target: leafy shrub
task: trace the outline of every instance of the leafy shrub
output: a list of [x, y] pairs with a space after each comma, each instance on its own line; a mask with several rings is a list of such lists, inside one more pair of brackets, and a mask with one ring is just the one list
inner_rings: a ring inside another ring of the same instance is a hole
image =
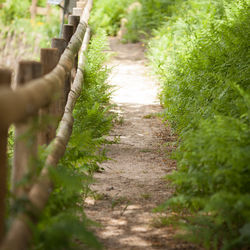
[[118, 29], [119, 29], [120, 25], [120, 21], [122, 17], [124, 17], [127, 8], [131, 2], [133, 0], [98, 0], [94, 1], [94, 6], [90, 22], [95, 31], [98, 28], [102, 28], [106, 31], [108, 35], [116, 35]]
[[23, 54], [22, 59], [34, 59], [38, 58], [37, 50], [42, 47], [50, 47], [51, 38], [59, 36], [60, 22], [59, 13], [59, 9], [52, 7], [51, 14], [48, 18], [44, 16], [37, 16], [35, 20], [30, 19], [29, 9], [30, 5], [29, 1], [23, 1], [17, 3], [15, 0], [12, 0], [7, 2], [9, 3], [0, 11], [0, 31], [2, 39], [0, 45], [0, 50], [4, 51], [6, 44], [6, 39], [9, 35], [9, 43], [7, 47], [9, 46], [13, 53], [17, 55]]
[[[99, 27], [105, 29], [108, 35], [116, 35], [121, 23], [121, 19], [125, 17], [128, 21], [126, 24], [126, 33], [124, 34], [123, 41], [135, 42], [139, 40], [143, 37], [148, 36], [154, 28], [158, 27], [165, 20], [167, 15], [171, 13], [169, 8], [176, 0], [138, 0], [140, 1], [132, 0], [98, 0], [94, 2], [94, 7], [93, 14], [91, 18], [91, 23], [95, 30]], [[129, 6], [137, 2], [141, 3], [141, 8], [135, 8], [129, 11], [128, 10]]]
[[162, 207], [185, 212], [183, 225], [188, 231], [187, 239], [200, 243], [208, 249], [238, 249], [249, 246], [250, 204], [250, 195], [248, 185], [250, 181], [250, 157], [249, 153], [250, 145], [250, 125], [249, 52], [250, 22], [249, 1], [244, 0], [230, 1], [222, 1], [218, 0], [208, 1], [189, 0], [172, 6], [173, 14], [169, 20], [160, 28], [154, 32], [155, 37], [149, 43], [150, 49], [148, 55], [155, 70], [160, 76], [163, 86], [161, 98], [165, 108], [165, 114], [180, 135], [179, 147], [175, 155], [178, 162], [178, 170], [167, 177], [176, 187], [176, 193], [174, 197], [166, 202]]
[[30, 7], [30, 1], [26, 0], [22, 1], [12, 0], [6, 2], [6, 6], [2, 9], [0, 11], [0, 18], [4, 25], [7, 25], [11, 23], [14, 19], [25, 18], [29, 17], [30, 15], [29, 9]]
[[136, 8], [131, 11], [127, 13], [126, 17], [128, 21], [126, 25], [127, 31], [124, 36], [124, 41], [134, 42], [139, 41], [143, 36], [148, 38], [152, 30], [160, 26], [167, 17], [171, 12], [169, 8], [176, 1], [174, 0], [140, 0], [137, 2], [141, 3], [141, 8]]

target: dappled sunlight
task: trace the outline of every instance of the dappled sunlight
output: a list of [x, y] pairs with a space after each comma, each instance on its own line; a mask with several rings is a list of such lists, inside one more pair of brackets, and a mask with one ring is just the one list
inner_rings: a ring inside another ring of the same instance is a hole
[[122, 245], [127, 246], [143, 247], [147, 247], [150, 246], [150, 243], [137, 236], [128, 236], [130, 237], [121, 238], [119, 241]]
[[123, 234], [124, 232], [124, 230], [120, 229], [116, 228], [118, 227], [112, 226], [108, 226], [104, 228], [106, 229], [101, 233], [101, 235], [103, 238], [107, 238], [113, 236], [118, 236]]
[[[159, 205], [165, 198], [170, 196], [172, 192], [172, 188], [166, 186], [163, 176], [175, 166], [175, 162], [170, 159], [165, 160], [165, 151], [161, 148], [163, 136], [167, 133], [163, 140], [176, 140], [165, 127], [157, 114], [162, 111], [158, 101], [157, 95], [158, 87], [156, 82], [147, 73], [149, 68], [146, 68], [141, 45], [135, 44], [116, 44], [115, 38], [110, 40], [112, 49], [121, 49], [116, 55], [113, 61], [110, 62], [110, 66], [115, 66], [109, 80], [117, 89], [113, 94], [112, 100], [117, 104], [114, 110], [122, 119], [115, 126], [108, 138], [118, 138], [118, 143], [114, 144], [108, 145], [107, 149], [109, 160], [101, 164], [102, 171], [95, 173], [95, 178], [96, 182], [91, 185], [91, 189], [98, 194], [98, 198], [94, 203], [89, 200], [86, 204], [85, 210], [87, 215], [100, 223], [103, 227], [93, 229], [107, 249], [155, 249], [155, 246], [160, 249], [167, 249], [170, 243], [166, 239], [167, 232], [165, 228], [156, 228], [152, 226], [154, 215], [152, 209]], [[132, 52], [138, 49], [137, 54]], [[132, 56], [136, 55], [136, 60]]]

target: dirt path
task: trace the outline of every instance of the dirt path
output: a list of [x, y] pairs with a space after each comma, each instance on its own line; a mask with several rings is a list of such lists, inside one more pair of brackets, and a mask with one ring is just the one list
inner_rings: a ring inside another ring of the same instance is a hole
[[114, 94], [113, 100], [118, 106], [118, 111], [121, 116], [121, 123], [116, 125], [110, 136], [119, 136], [121, 141], [108, 147], [108, 156], [112, 159], [102, 164], [103, 172], [95, 174], [96, 182], [91, 186], [96, 193], [96, 199], [87, 198], [85, 211], [88, 217], [93, 220], [101, 223], [102, 227], [95, 229], [95, 233], [108, 250], [119, 249], [191, 249], [190, 246], [176, 242], [173, 238], [174, 230], [169, 227], [155, 227], [157, 215], [151, 211], [171, 195], [172, 191], [167, 185], [163, 178], [167, 173], [175, 168], [175, 162], [165, 156], [172, 148], [171, 143], [176, 140], [155, 114], [162, 111], [157, 99], [157, 83], [146, 73], [149, 71], [145, 64], [142, 44], [121, 44], [114, 37], [110, 41], [110, 47], [116, 54], [109, 66], [114, 67], [110, 80], [113, 85], [117, 86], [117, 90]]

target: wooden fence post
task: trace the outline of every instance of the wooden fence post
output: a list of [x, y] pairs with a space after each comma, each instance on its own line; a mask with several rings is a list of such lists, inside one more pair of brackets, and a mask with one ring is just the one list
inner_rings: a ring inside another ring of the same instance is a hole
[[[12, 189], [13, 193], [19, 197], [25, 194], [29, 189], [29, 183], [24, 183], [28, 185], [23, 185], [19, 186], [20, 181], [29, 173], [34, 174], [35, 169], [32, 169], [31, 162], [37, 155], [37, 137], [35, 131], [32, 131], [32, 127], [34, 130], [34, 124], [35, 120], [31, 118], [22, 122], [15, 124], [15, 132], [14, 155], [13, 159], [12, 180]], [[24, 85], [31, 80], [42, 76], [42, 65], [40, 62], [30, 61], [20, 61], [17, 74], [17, 88]]]
[[68, 44], [71, 38], [74, 33], [74, 26], [70, 24], [64, 24], [63, 29], [63, 38], [67, 43]]
[[[48, 107], [43, 108], [39, 112], [39, 119], [40, 117], [39, 124], [40, 124], [42, 129], [39, 133], [38, 138], [38, 144], [41, 145], [47, 144], [47, 145], [55, 138], [56, 134], [56, 128], [60, 117], [59, 113], [56, 109], [55, 107], [57, 100], [59, 100], [60, 96], [55, 96], [55, 102], [51, 102], [53, 103]], [[56, 66], [60, 58], [59, 52], [57, 48], [42, 48], [40, 54], [40, 59], [42, 66], [42, 75], [45, 75], [51, 72]], [[46, 117], [46, 116], [53, 120], [49, 121]], [[51, 115], [51, 117], [48, 116]]]
[[52, 38], [51, 45], [52, 48], [57, 48], [59, 53], [59, 57], [60, 56], [62, 55], [64, 51], [67, 46], [67, 42], [62, 38]]
[[[5, 228], [5, 201], [7, 189], [7, 152], [8, 132], [8, 128], [4, 127], [1, 127], [1, 120], [0, 123], [0, 243], [2, 239], [4, 234]], [[11, 77], [12, 73], [11, 70], [7, 69], [0, 69], [0, 87], [10, 87], [11, 83]]]
[[[51, 43], [51, 47], [53, 48], [57, 48], [59, 53], [59, 56], [60, 58], [67, 46], [67, 42], [62, 38], [53, 38]], [[64, 92], [65, 92], [65, 87], [63, 87], [62, 92], [62, 94], [60, 100], [57, 101], [55, 105], [60, 117], [62, 117], [66, 103], [66, 100]], [[65, 81], [66, 83], [67, 78], [67, 76]]]
[[[74, 33], [74, 26], [69, 24], [65, 24], [63, 27], [63, 34], [62, 32], [63, 39], [67, 42], [67, 46], [70, 41], [70, 40]], [[64, 92], [65, 100], [65, 104], [67, 103], [68, 95], [70, 91], [71, 87], [71, 73], [69, 73], [66, 78]]]
[[[80, 21], [80, 16], [74, 15], [69, 15], [68, 19], [68, 23], [72, 25], [73, 25], [74, 28], [73, 31], [74, 34]], [[77, 71], [78, 63], [78, 55], [77, 53], [74, 64], [74, 69], [72, 69], [72, 76], [74, 80]]]
[[80, 21], [80, 16], [74, 15], [69, 15], [68, 20], [68, 24], [73, 25], [73, 32], [74, 34]]
[[35, 19], [37, 10], [37, 4], [38, 0], [32, 0], [32, 3], [30, 8], [31, 18], [33, 21]]

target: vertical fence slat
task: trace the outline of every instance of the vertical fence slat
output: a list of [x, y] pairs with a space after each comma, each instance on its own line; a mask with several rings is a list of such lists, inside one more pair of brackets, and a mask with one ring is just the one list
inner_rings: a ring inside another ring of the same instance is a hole
[[[38, 140], [38, 144], [41, 145], [46, 144], [48, 145], [56, 135], [56, 128], [60, 117], [59, 112], [56, 108], [56, 104], [60, 98], [62, 96], [55, 96], [55, 102], [54, 102], [48, 107], [43, 108], [39, 112], [39, 122], [40, 126], [43, 130], [39, 131]], [[42, 64], [42, 74], [45, 75], [51, 72], [56, 66], [60, 58], [59, 51], [57, 48], [42, 48], [41, 51], [40, 55], [40, 59]], [[50, 119], [45, 119], [48, 117]]]
[[[51, 42], [51, 47], [53, 48], [57, 48], [59, 52], [59, 56], [60, 58], [67, 46], [67, 42], [62, 38], [53, 38]], [[64, 93], [64, 89], [63, 88], [62, 93], [63, 93], [60, 99], [60, 100], [57, 101], [55, 105], [56, 105], [57, 112], [58, 112], [60, 117], [62, 117], [66, 103], [66, 101]]]
[[63, 38], [67, 43], [68, 44], [74, 32], [74, 26], [70, 24], [64, 24], [63, 29], [63, 35], [62, 33]]
[[[19, 197], [25, 194], [29, 190], [29, 185], [24, 185], [18, 186], [19, 182], [30, 172], [34, 174], [35, 169], [30, 168], [32, 165], [30, 161], [36, 157], [37, 151], [37, 137], [34, 131], [34, 124], [35, 120], [31, 118], [25, 121], [15, 124], [15, 132], [14, 155], [13, 159], [12, 182], [12, 190], [15, 195]], [[24, 85], [31, 80], [42, 76], [42, 65], [40, 62], [30, 61], [20, 61], [17, 74], [17, 88]]]
[[[2, 239], [4, 234], [5, 228], [5, 201], [7, 189], [7, 150], [8, 132], [8, 128], [1, 127], [1, 120], [0, 122], [0, 242]], [[7, 69], [0, 69], [0, 87], [4, 86], [5, 87], [10, 87], [11, 83], [11, 77], [12, 73], [11, 70]]]
[[53, 38], [51, 41], [51, 47], [53, 48], [57, 48], [59, 52], [60, 57], [62, 55], [64, 51], [67, 46], [67, 42], [62, 38]]
[[[63, 27], [63, 35], [62, 33], [63, 38], [67, 43], [67, 45], [70, 41], [70, 40], [74, 33], [74, 26], [70, 24], [65, 24]], [[71, 85], [71, 73], [69, 72], [66, 78], [64, 91], [65, 101], [65, 106], [68, 98], [68, 95], [70, 91]]]
[[[69, 15], [68, 19], [68, 23], [72, 25], [73, 25], [74, 28], [73, 31], [74, 34], [80, 21], [80, 16], [74, 15]], [[78, 65], [78, 55], [76, 55], [74, 66], [74, 69], [72, 71], [73, 78], [75, 77]]]
[[31, 19], [34, 20], [36, 16], [37, 8], [37, 4], [38, 0], [32, 0], [32, 3], [30, 9], [31, 15]]
[[69, 15], [68, 19], [68, 23], [71, 25], [73, 25], [73, 32], [74, 34], [80, 21], [80, 16], [74, 15]]

